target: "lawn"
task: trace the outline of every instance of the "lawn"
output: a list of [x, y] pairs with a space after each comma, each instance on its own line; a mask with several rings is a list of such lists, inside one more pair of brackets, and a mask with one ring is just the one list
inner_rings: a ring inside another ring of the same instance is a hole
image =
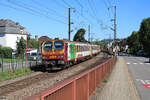
[[33, 73], [33, 71], [29, 68], [21, 68], [23, 69], [18, 69], [12, 72], [0, 72], [0, 82], [11, 79], [16, 78], [21, 76], [26, 75]]

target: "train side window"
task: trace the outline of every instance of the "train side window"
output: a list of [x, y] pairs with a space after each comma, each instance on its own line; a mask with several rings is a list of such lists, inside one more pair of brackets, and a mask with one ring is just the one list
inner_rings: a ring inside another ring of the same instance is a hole
[[72, 52], [74, 52], [75, 47], [73, 45], [72, 48]]
[[80, 50], [80, 45], [79, 48], [79, 53], [81, 49]]

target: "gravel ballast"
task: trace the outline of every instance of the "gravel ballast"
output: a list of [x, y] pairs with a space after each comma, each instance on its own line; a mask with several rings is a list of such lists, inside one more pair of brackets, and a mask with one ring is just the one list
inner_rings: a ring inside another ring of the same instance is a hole
[[87, 69], [96, 62], [100, 61], [104, 59], [103, 56], [102, 52], [101, 54], [87, 61], [83, 62], [80, 64], [73, 66], [72, 67], [62, 71], [63, 72], [58, 72], [60, 73], [55, 75], [55, 76], [45, 80], [42, 80], [33, 84], [29, 85], [31, 86], [26, 86], [26, 88], [21, 89], [11, 93], [7, 94], [3, 96], [0, 96], [0, 100], [23, 100], [23, 99], [36, 94], [39, 93], [39, 92], [44, 90], [51, 86], [52, 86], [59, 82], [64, 81], [64, 80], [69, 78], [73, 76], [78, 74], [86, 69]]

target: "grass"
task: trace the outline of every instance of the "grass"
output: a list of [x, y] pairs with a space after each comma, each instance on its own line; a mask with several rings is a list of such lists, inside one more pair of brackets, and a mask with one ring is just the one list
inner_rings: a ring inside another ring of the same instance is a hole
[[[18, 59], [20, 58], [14, 59], [9, 58], [5, 58], [4, 57], [3, 62], [12, 62], [10, 61], [16, 62], [20, 62], [25, 60], [23, 59]], [[2, 60], [1, 58], [0, 60]]]
[[19, 77], [25, 75], [27, 75], [33, 72], [30, 68], [21, 68], [23, 69], [18, 69], [12, 72], [0, 72], [0, 82], [11, 79]]
[[109, 81], [105, 80], [102, 82], [106, 83]]

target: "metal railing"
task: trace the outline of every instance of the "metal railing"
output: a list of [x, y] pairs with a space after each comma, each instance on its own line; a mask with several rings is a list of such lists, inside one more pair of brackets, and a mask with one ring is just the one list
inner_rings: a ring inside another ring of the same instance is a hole
[[96, 92], [96, 87], [101, 87], [101, 83], [102, 83], [106, 75], [112, 70], [113, 66], [116, 61], [116, 57], [113, 57], [104, 63], [93, 68], [88, 71], [78, 75], [72, 78], [61, 83], [59, 83], [53, 87], [49, 87], [49, 88], [43, 91], [38, 94], [28, 98], [24, 99], [25, 100], [89, 100], [90, 95], [95, 94]]
[[2, 57], [4, 56], [0, 56], [0, 72], [3, 72], [10, 71], [23, 68], [27, 67], [31, 67], [30, 68], [35, 66], [42, 65], [42, 62], [38, 60], [33, 60], [35, 61], [31, 60], [26, 60], [23, 58], [18, 59], [12, 58], [8, 58], [10, 59], [6, 58]]

